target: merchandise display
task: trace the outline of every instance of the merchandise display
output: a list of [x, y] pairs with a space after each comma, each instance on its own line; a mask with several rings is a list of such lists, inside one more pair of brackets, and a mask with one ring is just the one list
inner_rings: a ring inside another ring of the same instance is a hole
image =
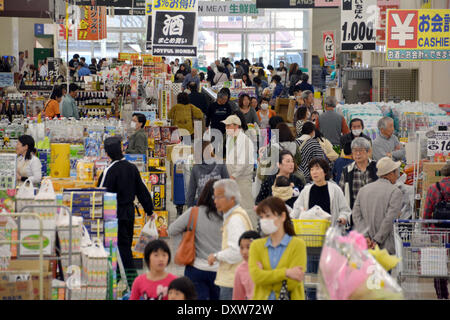
[[[23, 3], [0, 0], [2, 46], [0, 58], [0, 300], [173, 300], [235, 300], [265, 299], [276, 305], [276, 300], [414, 300], [449, 299], [450, 261], [450, 165], [450, 99], [448, 87], [449, 37], [448, 1], [306, 0], [189, 1], [185, 0], [143, 1], [51, 1], [47, 3], [26, 0], [31, 9], [22, 12]], [[381, 13], [378, 23], [368, 23], [373, 12]], [[180, 318], [190, 315], [186, 302]], [[195, 228], [188, 216], [199, 216]]]

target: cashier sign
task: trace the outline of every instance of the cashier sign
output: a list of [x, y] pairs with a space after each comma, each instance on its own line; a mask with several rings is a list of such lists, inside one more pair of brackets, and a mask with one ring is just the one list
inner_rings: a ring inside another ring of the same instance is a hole
[[386, 57], [388, 61], [416, 61], [435, 60], [439, 61], [450, 60], [450, 9], [434, 9], [402, 10], [392, 9], [388, 10], [386, 31], [387, 37], [387, 42]]

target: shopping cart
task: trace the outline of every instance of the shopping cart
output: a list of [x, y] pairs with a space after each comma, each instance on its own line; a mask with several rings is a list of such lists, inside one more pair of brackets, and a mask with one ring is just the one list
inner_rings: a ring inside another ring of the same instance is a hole
[[296, 235], [305, 241], [307, 248], [307, 270], [306, 270], [304, 283], [306, 299], [309, 300], [317, 300], [317, 288], [319, 283], [318, 276], [319, 264], [322, 248], [325, 238], [326, 232], [330, 225], [330, 221], [326, 220], [303, 220], [293, 219], [294, 228]]
[[434, 294], [432, 290], [426, 290], [427, 284], [431, 287], [430, 283], [433, 278], [450, 278], [450, 229], [440, 228], [435, 228], [432, 224], [447, 222], [450, 220], [394, 220], [394, 234], [396, 254], [401, 260], [394, 271], [403, 290], [407, 299], [432, 299]]

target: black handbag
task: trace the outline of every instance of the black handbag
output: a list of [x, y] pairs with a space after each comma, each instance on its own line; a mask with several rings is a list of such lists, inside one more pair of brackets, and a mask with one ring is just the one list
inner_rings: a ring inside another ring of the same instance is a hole
[[[450, 202], [445, 200], [445, 198], [442, 193], [440, 184], [439, 181], [436, 185], [436, 186], [442, 199], [436, 205], [434, 209], [433, 215], [433, 219], [438, 220], [450, 220]], [[442, 223], [438, 224], [435, 224], [436, 227], [441, 228], [450, 228], [450, 223]]]

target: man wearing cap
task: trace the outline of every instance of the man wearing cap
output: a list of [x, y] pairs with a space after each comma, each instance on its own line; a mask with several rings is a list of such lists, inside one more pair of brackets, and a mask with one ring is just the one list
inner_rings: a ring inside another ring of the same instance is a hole
[[377, 170], [378, 180], [361, 188], [357, 196], [352, 213], [353, 220], [357, 231], [363, 233], [367, 240], [370, 248], [378, 244], [381, 249], [385, 248], [391, 254], [395, 254], [393, 226], [394, 220], [399, 218], [401, 213], [403, 192], [394, 185], [399, 177], [399, 168], [402, 162], [395, 162], [389, 157], [384, 157], [377, 162]]
[[117, 194], [118, 243], [118, 247], [125, 270], [127, 272], [128, 284], [132, 286], [134, 279], [137, 275], [133, 262], [131, 247], [133, 238], [135, 213], [134, 210], [134, 201], [136, 196], [144, 209], [147, 215], [153, 219], [153, 204], [151, 196], [147, 188], [144, 184], [137, 168], [134, 164], [126, 161], [122, 153], [122, 147], [120, 138], [116, 137], [110, 137], [105, 140], [104, 145], [105, 151], [112, 162], [103, 172], [100, 177], [97, 186], [106, 188], [108, 192]]
[[230, 115], [226, 120], [222, 121], [225, 125], [227, 138], [226, 143], [226, 163], [230, 178], [237, 182], [241, 196], [241, 205], [247, 212], [251, 220], [254, 227], [256, 228], [257, 224], [257, 219], [256, 214], [253, 209], [254, 199], [252, 193], [252, 186], [254, 165], [255, 161], [254, 156], [254, 145], [250, 138], [245, 134], [241, 128], [242, 123], [239, 117], [235, 115]]

